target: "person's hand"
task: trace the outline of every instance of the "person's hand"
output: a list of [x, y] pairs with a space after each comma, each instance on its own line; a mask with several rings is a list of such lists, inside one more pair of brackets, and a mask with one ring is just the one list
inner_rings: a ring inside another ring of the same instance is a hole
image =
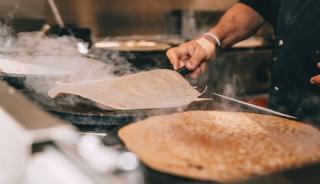
[[185, 66], [186, 66], [186, 68], [193, 72], [188, 75], [188, 76], [192, 78], [196, 78], [207, 70], [208, 66], [207, 62], [208, 58], [215, 57], [216, 53], [215, 52], [215, 44], [211, 45], [214, 46], [214, 51], [209, 55], [207, 51], [200, 44], [193, 40], [191, 41], [190, 41], [180, 45], [180, 46], [169, 49], [166, 54], [170, 61], [170, 62], [173, 66], [174, 70], [177, 70]]
[[[320, 75], [315, 75], [317, 76], [313, 76], [310, 80], [311, 83], [317, 85], [319, 85], [320, 87]], [[317, 66], [320, 70], [320, 63], [318, 63]]]

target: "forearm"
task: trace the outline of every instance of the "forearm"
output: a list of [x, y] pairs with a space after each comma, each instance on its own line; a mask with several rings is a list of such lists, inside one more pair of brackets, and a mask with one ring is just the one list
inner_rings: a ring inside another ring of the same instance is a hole
[[[216, 26], [209, 31], [215, 35], [209, 34], [205, 34], [203, 37], [184, 43], [177, 47], [172, 48], [167, 51], [167, 55], [169, 59], [175, 70], [184, 67], [193, 72], [188, 76], [195, 78], [205, 71], [208, 66], [206, 61], [210, 58], [214, 58], [216, 56], [217, 46], [224, 48], [231, 46], [236, 43], [251, 36], [263, 25], [264, 21], [262, 17], [255, 11], [249, 7], [243, 4], [239, 3], [233, 7], [224, 15]], [[221, 46], [219, 43], [220, 40]]]
[[210, 32], [214, 33], [220, 40], [222, 44], [221, 45], [222, 48], [226, 48], [253, 35], [263, 24], [264, 20], [259, 14], [249, 7], [241, 3], [237, 3], [236, 5], [227, 11], [225, 15], [221, 18], [219, 22], [215, 27], [210, 30]]

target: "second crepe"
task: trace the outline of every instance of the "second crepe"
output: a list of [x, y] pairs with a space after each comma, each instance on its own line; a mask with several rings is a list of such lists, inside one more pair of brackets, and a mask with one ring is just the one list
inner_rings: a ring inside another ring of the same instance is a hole
[[106, 79], [91, 81], [86, 81], [74, 83], [67, 83], [59, 85], [49, 91], [49, 96], [53, 98], [61, 94], [77, 95], [97, 103], [105, 109], [117, 109], [121, 110], [144, 109], [153, 109], [166, 108], [179, 107], [187, 105], [194, 101], [198, 101], [199, 100], [200, 93], [190, 85], [188, 81], [184, 79], [181, 75], [174, 71], [173, 70], [158, 70], [146, 71], [121, 77], [108, 78]]

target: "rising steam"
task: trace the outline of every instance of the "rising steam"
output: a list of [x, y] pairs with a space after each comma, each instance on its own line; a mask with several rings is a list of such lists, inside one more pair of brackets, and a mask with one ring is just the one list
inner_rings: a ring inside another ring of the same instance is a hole
[[[20, 33], [14, 36], [14, 31], [8, 26], [0, 22], [0, 70], [7, 67], [11, 64], [12, 66], [8, 67], [16, 71], [15, 75], [20, 73], [22, 65], [26, 69], [31, 69], [26, 73], [31, 74], [37, 74], [34, 66], [46, 69], [43, 71], [48, 71], [46, 74], [26, 76], [26, 87], [40, 94], [46, 95], [48, 90], [56, 85], [56, 81], [63, 82], [71, 82], [100, 79], [114, 77], [118, 75], [122, 75], [129, 74], [135, 71], [135, 70], [124, 57], [120, 57], [119, 53], [115, 51], [101, 52], [90, 56], [95, 58], [93, 59], [80, 53], [77, 46], [80, 41], [73, 37], [67, 36], [60, 37], [48, 36], [41, 32], [32, 32]], [[14, 64], [15, 61], [20, 62], [20, 64]], [[7, 61], [13, 60], [11, 63]]]

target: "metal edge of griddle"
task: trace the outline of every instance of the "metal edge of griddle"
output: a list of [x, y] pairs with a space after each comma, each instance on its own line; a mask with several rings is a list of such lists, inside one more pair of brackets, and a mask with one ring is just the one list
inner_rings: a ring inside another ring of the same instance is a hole
[[15, 88], [19, 90], [24, 89], [25, 87], [25, 83], [26, 77], [27, 76], [23, 75], [7, 74], [0, 72], [0, 80], [2, 80], [6, 82]]
[[121, 111], [120, 110], [114, 111], [101, 111], [96, 113], [84, 113], [82, 114], [78, 112], [72, 111], [62, 111], [55, 109], [46, 109], [51, 113], [73, 124], [82, 130], [103, 132], [106, 131], [110, 131], [131, 123], [142, 120], [151, 116], [155, 116], [164, 115], [181, 112], [185, 110], [187, 107], [182, 108], [158, 109], [133, 110]]

